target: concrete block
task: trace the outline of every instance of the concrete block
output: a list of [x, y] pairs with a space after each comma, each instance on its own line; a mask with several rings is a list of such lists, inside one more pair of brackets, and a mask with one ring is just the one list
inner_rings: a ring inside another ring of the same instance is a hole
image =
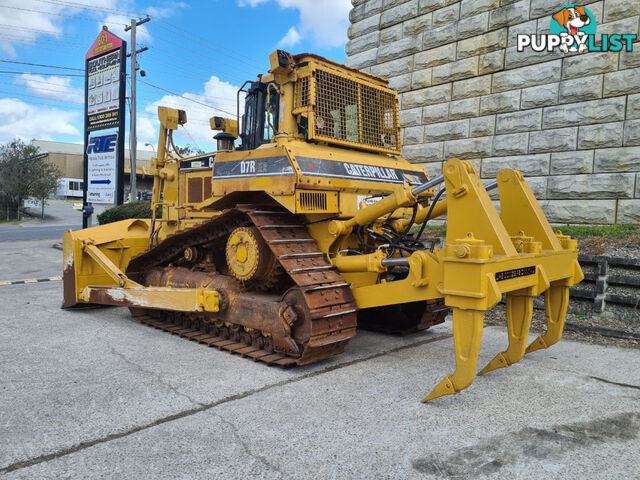
[[432, 123], [443, 122], [448, 121], [448, 115], [449, 103], [442, 103], [438, 104], [426, 106], [422, 109], [422, 122], [426, 124]]
[[618, 53], [608, 52], [590, 52], [569, 57], [563, 58], [563, 79], [581, 78], [593, 75], [615, 71], [618, 65]]
[[452, 120], [467, 118], [472, 117], [477, 117], [479, 110], [480, 98], [476, 97], [475, 98], [471, 98], [453, 101], [449, 105], [449, 118]]
[[530, 18], [549, 17], [563, 5], [558, 4], [558, 2], [553, 0], [531, 0], [530, 9]]
[[625, 147], [621, 148], [613, 148], [599, 149], [595, 151], [594, 168], [594, 172], [621, 172], [640, 171], [640, 148], [634, 147]]
[[633, 198], [635, 183], [635, 173], [612, 173], [607, 174], [566, 175], [554, 176], [549, 177], [547, 194], [549, 199], [582, 199]]
[[640, 120], [629, 120], [624, 123], [624, 146], [640, 145]]
[[613, 147], [622, 146], [623, 138], [623, 122], [616, 122], [594, 125], [580, 126], [578, 136], [578, 149]]
[[489, 116], [484, 116], [470, 119], [470, 137], [490, 136], [495, 134], [495, 127], [496, 115], [487, 115]]
[[528, 150], [528, 145], [529, 141], [528, 137], [529, 133], [515, 133], [517, 134], [498, 135], [494, 136], [493, 147], [493, 156], [506, 156], [511, 155], [526, 154]]
[[446, 83], [468, 78], [477, 75], [478, 69], [478, 57], [473, 57], [453, 62], [435, 67], [433, 67], [432, 82], [435, 85]]
[[564, 54], [560, 50], [556, 49], [550, 52], [545, 51], [541, 52], [536, 52], [532, 50], [528, 49], [523, 52], [518, 52], [517, 47], [508, 47], [505, 51], [505, 68], [510, 69], [528, 65], [532, 65], [554, 60], [563, 58]]
[[529, 10], [530, 4], [529, 0], [523, 0], [518, 2], [501, 7], [490, 11], [489, 14], [489, 28], [493, 29], [516, 24], [529, 20]]
[[603, 93], [604, 97], [623, 95], [640, 92], [640, 68], [634, 68], [610, 73], [604, 74], [604, 89]]
[[627, 0], [606, 0], [604, 10], [604, 22], [611, 22], [616, 20], [623, 19], [640, 14], [640, 3]]
[[576, 146], [577, 132], [577, 127], [567, 128], [530, 132], [529, 143], [529, 153], [560, 152], [568, 150], [575, 150]]
[[640, 224], [640, 199], [626, 200], [622, 199], [618, 201], [618, 206], [616, 222], [622, 224]]
[[624, 120], [625, 102], [625, 97], [616, 97], [614, 98], [582, 102], [569, 105], [560, 105], [544, 108], [542, 128], [548, 128], [563, 127], [599, 123], [604, 123]]
[[411, 36], [415, 35], [420, 34], [430, 29], [432, 25], [432, 13], [428, 13], [405, 21], [402, 25], [403, 27], [403, 36]]
[[376, 64], [377, 60], [377, 48], [369, 50], [352, 55], [348, 56], [345, 62], [345, 64], [354, 68], [358, 69], [362, 69]]
[[436, 142], [444, 140], [454, 140], [468, 137], [469, 131], [469, 119], [461, 120], [426, 125], [424, 135], [425, 142]]
[[403, 147], [403, 153], [405, 158], [412, 163], [426, 162], [443, 161], [443, 142], [437, 142], [435, 143], [430, 143], [414, 145], [408, 145]]
[[506, 46], [507, 36], [507, 28], [503, 28], [491, 32], [466, 39], [458, 42], [457, 53], [459, 59], [470, 57], [504, 48]]
[[522, 90], [521, 104], [521, 108], [524, 109], [540, 107], [557, 104], [558, 100], [558, 89], [559, 83], [552, 83], [554, 84], [541, 85], [541, 86], [526, 88]]
[[487, 12], [494, 9], [498, 8], [500, 3], [499, 0], [462, 0], [460, 8], [460, 18], [464, 18], [476, 15], [483, 12]]
[[368, 33], [378, 31], [380, 22], [380, 14], [376, 14], [366, 18], [361, 21], [352, 23], [348, 30], [348, 38], [353, 39]]
[[345, 47], [345, 51], [348, 56], [378, 47], [379, 43], [379, 38], [380, 34], [377, 32], [372, 32], [356, 38], [347, 42]]
[[432, 105], [439, 103], [447, 102], [451, 100], [451, 86], [447, 84], [413, 91], [403, 94], [402, 103], [402, 108], [412, 108], [420, 106]]
[[411, 75], [411, 83], [412, 89], [418, 89], [427, 87], [431, 86], [432, 69], [427, 67], [426, 69], [414, 71]]
[[594, 150], [580, 150], [580, 151], [556, 152], [551, 153], [551, 162], [550, 171], [551, 175], [582, 174], [587, 173], [591, 173], [593, 169]]
[[459, 15], [460, 3], [455, 3], [446, 7], [436, 10], [432, 12], [433, 18], [433, 26], [435, 27], [444, 25], [448, 25], [459, 19]]
[[414, 37], [408, 37], [398, 41], [393, 42], [389, 44], [380, 46], [378, 49], [378, 62], [386, 62], [401, 57], [405, 57], [415, 53], [420, 49], [421, 38], [419, 35]]
[[492, 141], [493, 137], [482, 137], [454, 140], [444, 142], [444, 157], [447, 159], [455, 157], [456, 158], [469, 159], [487, 157], [492, 155]]
[[497, 113], [504, 113], [518, 110], [520, 106], [520, 90], [515, 90], [507, 92], [498, 93], [481, 97], [480, 112], [483, 115]]
[[391, 43], [399, 41], [403, 38], [403, 24], [397, 24], [392, 26], [385, 28], [380, 31], [380, 45], [387, 45]]
[[604, 23], [598, 24], [598, 37], [603, 34], [610, 35], [619, 33], [632, 34], [638, 35], [639, 22], [637, 16], [629, 16], [623, 19], [613, 22]]
[[383, 3], [382, 0], [370, 0], [360, 4], [356, 6], [350, 11], [349, 15], [349, 19], [351, 23], [355, 23], [364, 19], [374, 14], [377, 14], [381, 12]]
[[542, 108], [537, 109], [527, 110], [501, 114], [497, 115], [496, 129], [496, 133], [501, 134], [515, 133], [536, 130], [540, 130], [541, 126], [542, 112]]
[[626, 118], [629, 119], [640, 118], [640, 94], [633, 95], [629, 95], [627, 98], [627, 113]]
[[603, 75], [595, 75], [587, 77], [568, 80], [560, 82], [559, 93], [559, 103], [574, 103], [580, 101], [584, 101], [598, 99], [602, 97], [603, 79]]
[[534, 196], [537, 200], [541, 200], [546, 199], [547, 184], [548, 178], [547, 176], [542, 176], [540, 177], [527, 177], [526, 180], [530, 187]]
[[425, 170], [430, 179], [441, 174], [442, 172], [442, 168], [443, 162], [432, 162], [428, 163], [420, 164]]
[[399, 92], [407, 92], [411, 90], [411, 74], [405, 74], [389, 78], [388, 81], [388, 87], [393, 89]]
[[416, 126], [408, 127], [404, 129], [404, 139], [403, 141], [404, 145], [413, 145], [423, 143], [424, 131], [424, 126], [420, 125], [421, 126]]
[[544, 200], [539, 203], [547, 218], [551, 223], [566, 224], [611, 224], [615, 222], [616, 208], [616, 200], [591, 200], [588, 202], [581, 200]]
[[398, 59], [376, 64], [372, 66], [371, 71], [372, 74], [379, 76], [383, 78], [388, 78], [409, 73], [412, 71], [413, 65], [413, 58], [409, 56], [398, 58]]
[[492, 92], [495, 93], [519, 88], [528, 87], [557, 82], [561, 79], [561, 61], [557, 60], [533, 66], [528, 66], [495, 73], [493, 77]]
[[453, 83], [453, 88], [452, 99], [459, 99], [471, 97], [475, 97], [489, 94], [491, 87], [491, 75], [485, 75], [472, 78], [467, 80], [457, 81]]
[[637, 44], [631, 52], [625, 52], [620, 55], [619, 65], [619, 69], [621, 70], [640, 66], [640, 48], [637, 48]]
[[385, 10], [381, 13], [380, 24], [382, 28], [393, 25], [417, 16], [418, 12], [418, 0], [410, 0], [406, 2]]
[[488, 31], [489, 12], [485, 12], [474, 16], [464, 18], [458, 21], [457, 28], [457, 38], [454, 40], [459, 40], [481, 34]]
[[421, 14], [428, 13], [446, 6], [457, 2], [459, 0], [419, 0], [419, 13]]
[[537, 20], [534, 19], [529, 21], [514, 25], [508, 27], [508, 47], [517, 46], [517, 36], [521, 34], [528, 35], [536, 33], [536, 28]]
[[455, 61], [456, 55], [456, 43], [453, 43], [417, 53], [414, 55], [414, 69], [421, 69], [428, 68]]
[[400, 110], [400, 123], [401, 127], [406, 127], [420, 125], [422, 122], [422, 108], [418, 107], [412, 109]]
[[545, 176], [549, 174], [550, 156], [549, 152], [544, 154], [522, 155], [482, 158], [482, 178], [495, 178], [499, 171], [505, 168], [512, 168], [521, 171], [524, 176]]
[[429, 50], [444, 44], [453, 43], [456, 39], [456, 29], [451, 27], [450, 25], [430, 29], [423, 34], [423, 39], [422, 50]]
[[497, 50], [492, 52], [486, 53], [479, 56], [479, 75], [495, 72], [504, 69], [504, 60], [505, 50]]

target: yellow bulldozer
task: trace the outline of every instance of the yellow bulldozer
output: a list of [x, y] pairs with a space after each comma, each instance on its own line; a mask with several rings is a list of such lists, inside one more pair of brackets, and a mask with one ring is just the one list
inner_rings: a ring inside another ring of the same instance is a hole
[[[462, 391], [474, 381], [485, 312], [505, 297], [508, 344], [479, 374], [519, 362], [526, 353], [555, 344], [562, 335], [571, 287], [584, 277], [577, 260], [577, 241], [552, 229], [520, 171], [504, 168], [493, 183], [483, 184], [470, 162], [458, 159], [445, 161], [440, 175], [429, 178], [423, 167], [403, 160], [397, 93], [387, 87], [387, 81], [312, 54], [293, 55], [279, 50], [271, 53], [269, 73], [242, 85], [237, 97], [244, 95], [244, 114], [235, 119], [212, 117], [211, 128], [217, 132], [217, 152], [181, 158], [174, 144], [172, 133], [187, 122], [186, 112], [160, 106], [158, 113], [161, 126], [156, 158], [152, 160], [153, 187], [151, 219], [131, 219], [77, 231], [67, 231], [64, 236], [64, 309], [89, 304], [127, 306], [135, 319], [164, 331], [276, 366], [306, 365], [343, 352], [358, 327], [407, 334], [441, 323], [452, 312], [456, 372], [444, 378], [423, 401]], [[526, 348], [535, 296], [545, 294], [547, 330]], [[426, 223], [446, 214], [446, 239], [422, 238]], [[498, 188], [499, 213], [487, 191]]]

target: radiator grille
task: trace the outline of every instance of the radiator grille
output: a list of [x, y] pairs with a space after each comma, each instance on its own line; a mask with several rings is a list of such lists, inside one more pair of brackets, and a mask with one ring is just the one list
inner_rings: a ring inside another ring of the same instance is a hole
[[187, 198], [189, 203], [198, 203], [203, 201], [203, 178], [199, 177], [192, 178], [194, 177], [188, 179], [187, 192], [188, 190]]
[[376, 88], [318, 68], [315, 72], [315, 137], [338, 141], [349, 144], [361, 144], [391, 153], [399, 153], [400, 147], [399, 137], [400, 133], [396, 94], [388, 89]]
[[299, 196], [300, 206], [300, 210], [305, 211], [327, 211], [327, 197], [326, 193], [318, 192], [300, 192]]

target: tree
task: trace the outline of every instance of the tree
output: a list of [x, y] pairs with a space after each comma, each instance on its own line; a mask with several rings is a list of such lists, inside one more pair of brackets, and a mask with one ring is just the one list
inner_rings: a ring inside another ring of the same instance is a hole
[[179, 146], [176, 146], [177, 153], [182, 156], [190, 156], [196, 154], [202, 154], [206, 153], [200, 148], [196, 148], [192, 146], [188, 143], [187, 145], [183, 147]]
[[44, 154], [40, 154], [37, 146], [26, 144], [17, 138], [11, 142], [0, 146], [0, 204], [6, 212], [6, 217], [8, 221], [14, 216], [20, 219], [20, 208], [23, 200], [29, 197], [35, 197], [42, 200], [44, 209], [44, 199], [54, 192], [61, 174], [57, 167], [49, 163]]

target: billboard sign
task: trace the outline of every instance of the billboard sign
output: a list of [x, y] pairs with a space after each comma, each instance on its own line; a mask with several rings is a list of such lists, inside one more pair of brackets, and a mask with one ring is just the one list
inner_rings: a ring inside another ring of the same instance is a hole
[[[84, 206], [88, 203], [123, 204], [124, 142], [126, 86], [126, 42], [109, 31], [104, 27], [85, 55], [85, 136], [84, 181]], [[86, 218], [82, 225], [86, 226]]]
[[87, 175], [88, 173], [87, 201], [92, 203], [109, 204], [115, 204], [115, 188], [117, 181], [117, 155], [118, 133], [105, 132], [92, 132], [89, 137], [88, 145], [86, 153], [88, 158]]

